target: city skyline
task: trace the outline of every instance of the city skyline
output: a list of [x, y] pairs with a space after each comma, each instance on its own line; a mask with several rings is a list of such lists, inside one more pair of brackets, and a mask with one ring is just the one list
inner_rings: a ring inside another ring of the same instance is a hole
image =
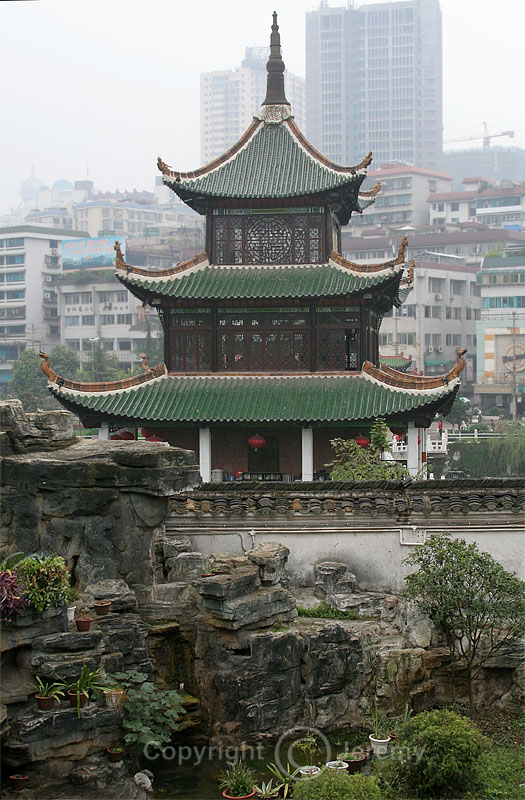
[[[89, 175], [99, 190], [152, 188], [157, 154], [182, 170], [199, 167], [199, 77], [201, 72], [234, 68], [242, 61], [245, 46], [260, 46], [268, 42], [274, 2], [264, 0], [247, 14], [241, 0], [227, 0], [219, 6], [203, 0], [190, 7], [153, 0], [146, 9], [136, 0], [69, 4], [66, 0], [43, 0], [27, 4], [17, 1], [1, 5], [2, 25], [10, 34], [3, 49], [4, 71], [11, 78], [3, 90], [4, 124], [2, 128], [0, 214], [19, 205], [18, 188], [34, 166], [36, 175], [49, 184], [60, 178], [79, 180]], [[444, 140], [470, 135], [482, 137], [482, 121], [487, 121], [492, 132], [515, 130], [515, 139], [497, 139], [495, 143], [525, 147], [525, 116], [513, 87], [518, 82], [521, 31], [525, 20], [525, 8], [512, 0], [501, 0], [494, 14], [494, 5], [486, 0], [441, 0], [444, 52]], [[305, 0], [288, 0], [283, 9], [277, 6], [286, 66], [293, 73], [304, 76], [305, 38], [305, 12], [319, 6]], [[481, 147], [481, 139], [455, 145]], [[506, 57], [498, 57], [499, 47]]]

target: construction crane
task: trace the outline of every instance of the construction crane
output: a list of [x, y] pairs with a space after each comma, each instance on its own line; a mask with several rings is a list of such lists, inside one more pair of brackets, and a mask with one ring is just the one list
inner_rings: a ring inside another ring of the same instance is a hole
[[481, 139], [483, 140], [483, 147], [489, 147], [491, 139], [498, 137], [505, 136], [512, 138], [515, 136], [514, 131], [505, 131], [495, 134], [489, 134], [487, 123], [483, 121], [483, 134], [476, 136], [468, 136], [444, 141], [444, 144]]

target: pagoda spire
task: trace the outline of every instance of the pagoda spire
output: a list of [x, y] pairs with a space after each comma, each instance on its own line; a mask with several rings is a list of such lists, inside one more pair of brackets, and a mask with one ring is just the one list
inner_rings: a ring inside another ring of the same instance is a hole
[[270, 56], [267, 65], [267, 88], [266, 97], [262, 105], [279, 105], [283, 104], [290, 105], [285, 95], [284, 82], [284, 74], [285, 66], [281, 54], [279, 27], [277, 23], [277, 14], [274, 10], [273, 17], [272, 31], [270, 41]]

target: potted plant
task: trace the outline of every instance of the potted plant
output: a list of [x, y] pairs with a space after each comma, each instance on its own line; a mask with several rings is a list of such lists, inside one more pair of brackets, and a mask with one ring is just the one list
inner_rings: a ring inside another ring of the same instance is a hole
[[272, 798], [276, 798], [279, 796], [279, 792], [282, 787], [282, 784], [273, 785], [273, 779], [271, 779], [267, 782], [262, 782], [260, 786], [254, 786], [255, 792], [257, 797], [261, 800], [266, 800]]
[[78, 598], [78, 593], [76, 589], [72, 587], [68, 587], [66, 591], [66, 595], [65, 599], [67, 604], [67, 619], [68, 623], [74, 621], [74, 618], [76, 607], [75, 603]]
[[95, 601], [94, 606], [95, 612], [97, 616], [107, 615], [110, 609], [111, 601]]
[[92, 619], [90, 618], [78, 618], [75, 620], [77, 631], [82, 632], [86, 632], [90, 630]]
[[105, 749], [108, 755], [110, 762], [114, 763], [122, 761], [124, 751], [124, 747], [119, 745], [110, 746]]
[[100, 668], [90, 672], [85, 662], [77, 679], [71, 683], [67, 685], [67, 692], [72, 707], [76, 707], [79, 718], [80, 716], [80, 708], [84, 706], [89, 698], [89, 692], [93, 690], [98, 690], [103, 691], [106, 687], [100, 679]]
[[121, 686], [109, 686], [111, 687], [106, 686], [102, 691], [106, 706], [115, 710], [120, 716], [123, 712], [123, 706], [126, 699], [126, 691]]
[[369, 735], [369, 740], [371, 744], [374, 756], [382, 756], [386, 755], [391, 738], [389, 734], [389, 723], [387, 717], [379, 712], [377, 702], [377, 698], [374, 698], [374, 729], [373, 733]]
[[39, 709], [45, 711], [50, 710], [55, 706], [55, 701], [59, 703], [61, 702], [59, 698], [64, 696], [66, 686], [62, 683], [44, 683], [38, 675], [34, 677], [37, 682], [31, 685], [37, 690], [35, 697]]
[[316, 738], [311, 734], [309, 734], [303, 738], [297, 741], [294, 744], [305, 757], [307, 762], [305, 766], [299, 768], [299, 773], [304, 777], [312, 777], [320, 772], [320, 767], [315, 765], [314, 764], [316, 754], [318, 750], [318, 744]]
[[244, 800], [255, 796], [255, 791], [254, 786], [256, 778], [256, 772], [242, 760], [235, 762], [229, 762], [229, 768], [219, 776], [219, 788], [223, 790], [221, 795], [229, 800]]
[[363, 764], [365, 763], [368, 757], [368, 754], [366, 750], [359, 750], [357, 749], [350, 752], [343, 752], [338, 755], [338, 759], [346, 763], [348, 772], [353, 773], [358, 772]]
[[406, 703], [404, 709], [403, 714], [395, 717], [393, 719], [391, 722], [391, 727], [389, 731], [389, 734], [392, 740], [396, 739], [400, 728], [404, 725], [409, 721], [412, 714], [412, 710], [409, 704], [410, 703]]
[[339, 759], [327, 762], [326, 762], [325, 766], [330, 769], [338, 771], [347, 771], [348, 765], [344, 760]]
[[15, 773], [9, 777], [11, 784], [12, 789], [15, 791], [22, 791], [25, 787], [28, 780], [28, 776], [26, 775]]
[[271, 763], [266, 766], [270, 772], [277, 780], [279, 784], [279, 790], [284, 800], [288, 798], [291, 793], [291, 788], [293, 783], [296, 779], [299, 772], [299, 768], [296, 768], [293, 772], [289, 763], [287, 763], [286, 771], [283, 772], [275, 763]]

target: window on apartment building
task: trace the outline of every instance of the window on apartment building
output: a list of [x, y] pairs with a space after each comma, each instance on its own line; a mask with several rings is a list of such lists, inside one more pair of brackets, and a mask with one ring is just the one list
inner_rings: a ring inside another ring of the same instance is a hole
[[451, 294], [456, 295], [461, 295], [463, 291], [463, 287], [465, 283], [464, 281], [450, 279], [450, 288]]
[[64, 321], [65, 327], [72, 327], [80, 325], [80, 316], [78, 315], [67, 315], [64, 317]]
[[63, 297], [65, 305], [78, 305], [80, 302], [80, 293], [76, 292], [77, 293], [64, 293]]
[[380, 346], [391, 345], [393, 342], [393, 333], [384, 333], [379, 335], [379, 344]]
[[92, 292], [83, 292], [81, 293], [80, 294], [80, 303], [83, 304], [91, 304], [92, 302]]
[[3, 245], [0, 239], [0, 247], [4, 246], [7, 248], [15, 248], [24, 246], [24, 237], [18, 238], [12, 238], [3, 240]]
[[471, 281], [470, 284], [470, 295], [473, 296], [480, 296], [481, 292], [480, 291], [480, 286], [476, 283], [478, 282]]
[[429, 277], [428, 282], [429, 280], [429, 291], [432, 293], [439, 293], [442, 291], [443, 283], [443, 279], [433, 277]]
[[425, 318], [431, 318], [431, 306], [424, 306], [424, 314]]
[[456, 320], [460, 320], [462, 317], [462, 309], [460, 308], [454, 308], [453, 311], [453, 319]]
[[451, 212], [455, 212], [459, 211], [459, 202], [452, 202], [450, 205], [450, 210]]
[[425, 346], [430, 346], [432, 343], [432, 338], [431, 334], [427, 333], [425, 335]]
[[432, 306], [432, 318], [437, 319], [441, 319], [441, 307], [439, 306]]
[[[16, 255], [9, 255], [5, 257], [5, 262], [6, 266], [10, 266], [17, 265], [25, 263], [25, 254], [18, 254]], [[3, 264], [3, 258], [1, 262]]]
[[400, 333], [398, 339], [400, 345], [415, 345], [415, 333], [405, 332], [407, 333]]
[[446, 307], [445, 310], [445, 318], [448, 319], [452, 319], [452, 307]]
[[111, 325], [115, 324], [115, 315], [113, 314], [101, 314], [99, 318], [100, 324], [101, 325]]
[[9, 290], [5, 292], [5, 299], [9, 300], [20, 299], [24, 299], [25, 297], [25, 290], [21, 289], [23, 290]]
[[441, 344], [441, 334], [437, 333], [438, 334], [434, 333], [433, 335], [432, 333], [432, 345], [435, 347], [439, 347]]
[[65, 344], [68, 349], [76, 351], [80, 351], [80, 340], [78, 339], [65, 339]]
[[117, 324], [121, 324], [130, 326], [132, 323], [132, 314], [117, 314]]
[[95, 316], [93, 315], [82, 315], [82, 325], [87, 326], [94, 326], [95, 324]]
[[481, 310], [479, 309], [475, 309], [474, 312], [474, 319], [476, 320], [480, 320], [481, 318]]
[[130, 340], [118, 340], [118, 350], [125, 351], [131, 351], [132, 347], [132, 344]]
[[97, 296], [99, 303], [104, 303], [104, 304], [113, 302], [113, 292], [105, 291], [99, 291], [98, 293], [97, 291]]
[[128, 293], [125, 289], [124, 291], [117, 291], [116, 294], [116, 298], [115, 302], [122, 303], [123, 303], [127, 302], [129, 297]]
[[5, 278], [6, 282], [23, 282], [25, 279], [25, 271], [21, 271], [17, 272], [9, 272], [5, 274]]
[[49, 243], [49, 247], [55, 249], [59, 247], [59, 241], [57, 240], [50, 240]]
[[468, 307], [465, 310], [466, 320], [471, 320], [472, 318], [472, 309]]

